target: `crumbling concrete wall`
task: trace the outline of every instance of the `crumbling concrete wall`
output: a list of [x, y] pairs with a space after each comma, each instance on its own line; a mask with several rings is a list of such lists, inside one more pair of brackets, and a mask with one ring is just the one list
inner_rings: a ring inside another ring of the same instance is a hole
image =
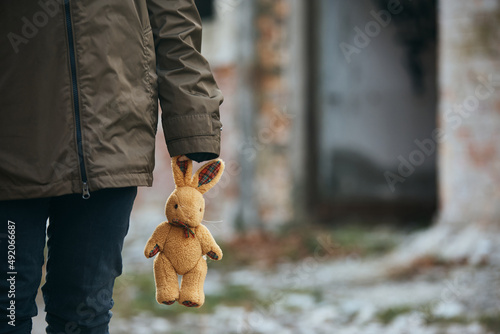
[[471, 1], [467, 0], [441, 0], [439, 9], [440, 35], [439, 80], [440, 90], [439, 127], [436, 138], [439, 143], [440, 222], [458, 225], [476, 224], [489, 225], [500, 223], [500, 32], [500, 0]]

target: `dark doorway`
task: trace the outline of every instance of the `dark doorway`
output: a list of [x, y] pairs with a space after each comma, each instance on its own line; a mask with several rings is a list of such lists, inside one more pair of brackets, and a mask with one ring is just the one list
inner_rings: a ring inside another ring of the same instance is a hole
[[345, 1], [339, 0], [315, 0], [309, 12], [310, 62], [310, 99], [311, 118], [308, 129], [312, 148], [310, 157], [316, 170], [315, 177], [309, 190], [319, 218], [326, 220], [351, 216], [378, 218], [387, 217], [430, 220], [436, 209], [437, 193], [436, 170], [436, 144], [435, 139], [437, 98], [436, 67], [436, 1], [413, 1], [373, 0]]

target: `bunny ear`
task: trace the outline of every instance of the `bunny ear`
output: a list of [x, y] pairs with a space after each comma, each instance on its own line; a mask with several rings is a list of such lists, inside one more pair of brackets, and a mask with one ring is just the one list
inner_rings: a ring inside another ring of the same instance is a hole
[[192, 185], [195, 187], [203, 194], [213, 187], [219, 180], [222, 175], [224, 168], [224, 163], [221, 159], [217, 159], [209, 162], [204, 165], [197, 171], [193, 177]]
[[189, 185], [191, 179], [192, 169], [192, 161], [190, 159], [181, 161], [178, 159], [182, 156], [177, 156], [172, 159], [172, 169], [175, 183], [177, 187], [180, 187]]

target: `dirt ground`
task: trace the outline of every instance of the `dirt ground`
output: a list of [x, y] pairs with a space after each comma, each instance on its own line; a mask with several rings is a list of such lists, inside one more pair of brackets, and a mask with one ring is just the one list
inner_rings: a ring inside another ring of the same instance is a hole
[[[247, 262], [244, 256], [235, 251], [227, 257], [228, 266], [210, 261], [208, 275], [205, 283], [206, 303], [199, 311], [175, 304], [171, 306], [157, 305], [154, 299], [154, 285], [150, 262], [145, 262], [141, 268], [132, 263], [117, 281], [114, 298], [116, 302], [109, 332], [114, 334], [197, 333], [228, 333], [353, 334], [456, 334], [500, 333], [500, 267], [483, 264], [449, 263], [430, 256], [413, 259], [406, 265], [393, 265], [389, 249], [384, 250], [382, 246], [392, 241], [396, 244], [403, 242], [404, 237], [398, 234], [370, 233], [361, 237], [351, 231], [334, 242], [327, 237], [313, 239], [291, 237], [276, 248], [277, 240], [258, 241], [262, 236], [252, 238], [262, 256], [262, 260], [266, 258], [266, 244], [270, 245], [267, 251], [274, 260], [272, 265], [267, 261]], [[35, 334], [44, 333], [43, 311], [35, 320]], [[236, 246], [241, 250], [247, 250], [244, 240], [239, 240]], [[293, 260], [285, 261], [290, 254], [297, 257]]]

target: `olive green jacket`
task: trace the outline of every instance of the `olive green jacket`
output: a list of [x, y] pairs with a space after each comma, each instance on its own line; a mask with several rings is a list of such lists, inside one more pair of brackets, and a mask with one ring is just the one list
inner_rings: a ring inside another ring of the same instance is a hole
[[170, 156], [199, 152], [210, 153], [215, 157], [219, 154], [221, 125], [219, 117], [219, 106], [223, 98], [214, 80], [208, 62], [200, 55], [201, 39], [201, 22], [193, 0], [2, 0], [0, 7], [0, 200], [57, 196], [72, 193], [88, 193], [102, 188], [152, 185], [155, 138], [158, 120], [158, 98], [162, 109], [162, 124]]

